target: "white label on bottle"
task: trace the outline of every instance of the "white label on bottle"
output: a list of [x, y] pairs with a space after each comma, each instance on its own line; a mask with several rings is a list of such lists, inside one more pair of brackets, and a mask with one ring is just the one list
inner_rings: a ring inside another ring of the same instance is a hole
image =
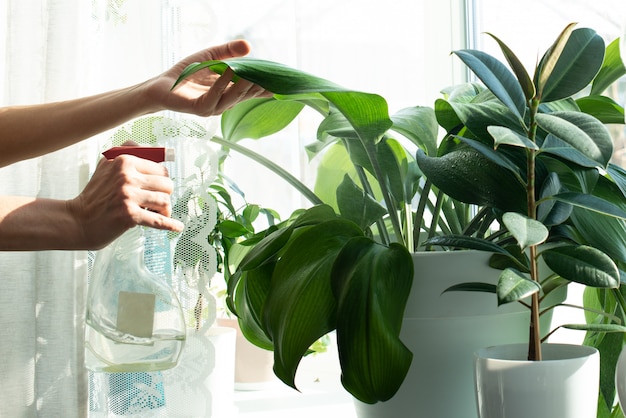
[[155, 303], [156, 296], [151, 293], [143, 293], [120, 291], [118, 303], [117, 328], [120, 332], [142, 338], [151, 338], [153, 334]]

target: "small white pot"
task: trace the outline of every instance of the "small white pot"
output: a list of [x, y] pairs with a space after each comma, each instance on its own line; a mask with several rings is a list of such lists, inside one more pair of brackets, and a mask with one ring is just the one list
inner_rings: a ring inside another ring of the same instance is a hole
[[579, 418], [596, 418], [599, 385], [599, 352], [593, 347], [563, 344], [546, 344], [542, 345], [543, 361], [527, 361], [528, 344], [513, 344], [479, 349], [475, 355], [476, 388], [479, 418], [552, 418], [556, 417]]

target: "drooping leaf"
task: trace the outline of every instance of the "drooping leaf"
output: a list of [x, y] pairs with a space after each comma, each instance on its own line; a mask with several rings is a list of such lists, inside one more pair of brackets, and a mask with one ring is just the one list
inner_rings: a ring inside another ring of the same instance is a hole
[[337, 189], [337, 204], [341, 215], [357, 224], [363, 229], [367, 229], [375, 222], [382, 218], [388, 211], [377, 202], [377, 201], [367, 194], [361, 189], [346, 175], [343, 181]]
[[427, 154], [432, 156], [436, 155], [437, 149], [437, 139], [439, 127], [433, 109], [428, 107], [417, 106], [408, 108], [402, 109], [391, 116], [393, 123], [392, 129], [400, 133], [405, 136], [415, 144], [425, 150]]
[[320, 94], [333, 104], [349, 121], [363, 141], [375, 143], [389, 127], [393, 124], [389, 117], [387, 103], [384, 98], [378, 95], [347, 89], [332, 82], [297, 69], [275, 62], [247, 57], [242, 57], [225, 60], [215, 60], [192, 64], [185, 68], [175, 83], [174, 87], [183, 80], [196, 72], [207, 68], [221, 75], [229, 66], [237, 77], [250, 81], [278, 95], [300, 95], [310, 93], [316, 93]]
[[587, 246], [577, 245], [565, 245], [543, 250], [541, 255], [546, 264], [553, 272], [570, 281], [579, 283], [589, 286], [601, 288], [614, 288], [618, 286], [620, 279], [619, 272], [616, 265], [606, 254], [595, 248]]
[[257, 139], [273, 134], [281, 130], [291, 123], [300, 112], [304, 106], [303, 104], [295, 101], [281, 101], [271, 98], [258, 98], [245, 101], [224, 112], [221, 118], [221, 128], [224, 139], [232, 142], [236, 142], [244, 138]]
[[412, 359], [412, 354], [399, 338], [403, 315], [414, 273], [412, 259], [406, 248], [398, 244], [393, 244], [388, 248], [363, 237], [349, 241], [338, 256], [332, 271], [333, 289], [338, 301], [337, 324], [337, 339], [340, 361], [342, 365], [342, 382], [345, 388], [361, 401], [369, 403], [388, 400], [397, 392], [405, 377]]
[[295, 388], [295, 376], [300, 360], [315, 341], [335, 328], [337, 304], [331, 288], [330, 274], [332, 265], [339, 252], [349, 239], [363, 235], [361, 229], [354, 223], [339, 219], [325, 222], [311, 227], [300, 233], [291, 240], [277, 263], [272, 276], [271, 290], [263, 307], [264, 324], [274, 344], [274, 372], [286, 384]]

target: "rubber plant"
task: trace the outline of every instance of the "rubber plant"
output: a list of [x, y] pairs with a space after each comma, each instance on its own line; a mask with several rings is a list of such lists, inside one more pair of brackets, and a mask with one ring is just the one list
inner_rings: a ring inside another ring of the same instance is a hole
[[[418, 151], [417, 160], [425, 175], [444, 192], [463, 201], [492, 207], [504, 228], [498, 244], [471, 237], [451, 236], [433, 238], [429, 243], [459, 248], [480, 248], [493, 251], [492, 264], [502, 270], [498, 284], [469, 283], [456, 286], [450, 290], [495, 292], [499, 304], [514, 302], [528, 303], [531, 313], [528, 360], [542, 360], [541, 344], [551, 333], [539, 327], [539, 316], [544, 312], [539, 303], [553, 288], [577, 281], [591, 289], [600, 289], [605, 305], [595, 304], [601, 314], [589, 313], [590, 322], [567, 327], [589, 331], [586, 342], [606, 346], [602, 362], [613, 361], [612, 366], [603, 364], [602, 390], [607, 409], [612, 408], [614, 399], [614, 360], [622, 348], [623, 336], [603, 339], [609, 332], [624, 332], [626, 304], [620, 286], [626, 264], [626, 243], [623, 238], [626, 226], [626, 183], [623, 169], [611, 163], [613, 142], [606, 124], [624, 124], [624, 109], [601, 93], [626, 72], [619, 54], [619, 39], [605, 48], [604, 41], [594, 30], [569, 24], [537, 63], [532, 79], [511, 49], [495, 36], [490, 35], [498, 44], [509, 66], [482, 51], [462, 50], [454, 52], [482, 82], [449, 91], [449, 98], [439, 100], [435, 107], [438, 120], [448, 133], [438, 156], [432, 157]], [[541, 259], [549, 270], [540, 272]]]

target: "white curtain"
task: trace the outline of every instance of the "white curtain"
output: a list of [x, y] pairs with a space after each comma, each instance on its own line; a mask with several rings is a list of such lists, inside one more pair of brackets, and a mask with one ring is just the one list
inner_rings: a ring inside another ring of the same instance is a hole
[[[83, 322], [88, 265], [86, 252], [45, 251], [41, 252], [0, 252], [0, 275], [2, 282], [0, 293], [0, 326], [3, 331], [0, 341], [0, 376], [2, 383], [0, 394], [0, 415], [10, 417], [87, 417], [87, 373], [84, 367]], [[158, 37], [152, 37], [158, 52], [154, 60], [139, 52], [148, 49], [139, 42], [146, 41], [128, 30], [150, 36], [145, 27], [154, 27], [154, 21], [149, 20], [133, 26], [124, 25], [124, 1], [44, 0], [3, 0], [0, 4], [0, 49], [0, 106], [49, 102], [79, 97], [134, 83], [163, 70], [160, 46], [161, 20], [157, 20]], [[69, 199], [78, 195], [86, 183], [97, 156], [98, 138], [40, 157], [0, 169], [0, 195], [19, 195]], [[119, 47], [121, 39], [110, 39], [108, 30], [119, 26], [127, 29], [122, 35], [138, 40], [125, 51]], [[136, 6], [151, 10], [145, 2], [132, 1]], [[160, 2], [151, 2], [154, 9], [159, 10]]]
[[[86, 270], [86, 254], [82, 252], [50, 252], [6, 252], [0, 254], [0, 276], [3, 280], [0, 295], [0, 326], [3, 331], [0, 345], [2, 389], [0, 393], [0, 415], [14, 417], [49, 416], [84, 416], [86, 412], [86, 375], [84, 371], [82, 334], [76, 331], [82, 327]], [[1, 105], [34, 103], [59, 100], [81, 94], [83, 47], [80, 41], [81, 26], [74, 23], [83, 21], [83, 0], [42, 1], [8, 0], [0, 3], [3, 31], [0, 65], [2, 77]], [[83, 170], [85, 147], [79, 144], [45, 157], [22, 162], [0, 170], [0, 195], [24, 195], [65, 199], [77, 196], [89, 170]]]

